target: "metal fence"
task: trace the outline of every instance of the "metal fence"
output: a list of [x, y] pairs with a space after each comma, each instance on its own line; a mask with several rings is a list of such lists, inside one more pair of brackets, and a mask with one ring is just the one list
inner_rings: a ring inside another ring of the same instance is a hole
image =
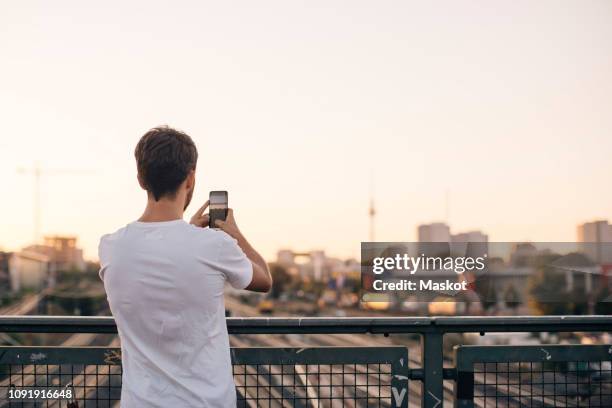
[[[231, 353], [238, 407], [256, 406], [269, 407], [331, 407], [351, 405], [357, 407], [408, 407], [408, 356], [406, 347], [318, 347], [314, 348], [232, 348]], [[121, 390], [121, 350], [117, 348], [93, 347], [10, 347], [0, 347], [0, 406], [17, 407], [36, 405], [48, 407], [67, 406], [69, 402], [76, 402], [77, 407], [112, 407], [119, 405]], [[64, 391], [63, 398], [14, 398], [14, 390], [37, 390]], [[65, 392], [71, 392], [72, 396], [68, 398]]]
[[[67, 407], [71, 402], [79, 407], [112, 407], [120, 400], [121, 386], [121, 359], [120, 350], [115, 348], [89, 347], [25, 347], [9, 346], [0, 348], [0, 407]], [[51, 397], [40, 394], [42, 390], [51, 392]]]
[[517, 406], [540, 407], [546, 406], [557, 407], [577, 406], [586, 407], [612, 407], [612, 345], [546, 345], [542, 346], [463, 346], [455, 349], [456, 373], [456, 407], [480, 407]]
[[358, 407], [408, 407], [408, 350], [404, 347], [316, 347], [312, 348], [232, 348], [232, 357], [233, 371], [238, 393], [238, 406], [251, 406], [250, 402], [255, 402], [257, 406], [327, 407], [353, 406]]
[[[372, 406], [407, 406], [414, 384], [422, 385], [419, 395], [421, 407], [440, 408], [448, 401], [444, 393], [444, 380], [454, 382], [453, 402], [456, 406], [509, 407], [556, 407], [573, 406], [612, 407], [612, 346], [551, 345], [541, 346], [463, 346], [456, 349], [454, 366], [444, 360], [442, 337], [447, 333], [530, 332], [612, 332], [612, 316], [566, 316], [562, 317], [516, 317], [506, 318], [484, 317], [416, 318], [228, 318], [228, 329], [231, 334], [307, 334], [368, 333], [386, 335], [397, 333], [416, 333], [421, 335], [421, 363], [409, 365], [407, 347], [232, 348], [233, 369], [239, 406], [301, 407]], [[72, 348], [52, 347], [37, 348], [5, 347], [0, 349], [0, 394], [5, 395], [12, 388], [28, 384], [62, 386], [72, 382], [80, 407], [99, 406], [114, 406], [120, 395], [121, 377], [120, 355], [118, 349], [83, 347]], [[0, 332], [93, 333], [117, 333], [113, 318], [93, 317], [28, 317], [0, 317]], [[47, 402], [47, 406], [61, 406], [56, 402]]]

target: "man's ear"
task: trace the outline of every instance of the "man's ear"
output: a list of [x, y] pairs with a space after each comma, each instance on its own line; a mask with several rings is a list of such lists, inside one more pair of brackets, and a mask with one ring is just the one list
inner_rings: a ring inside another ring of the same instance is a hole
[[186, 179], [186, 184], [185, 186], [188, 191], [194, 188], [195, 182], [195, 169], [192, 169], [189, 173]]
[[137, 174], [137, 178], [138, 182], [142, 189], [146, 190], [146, 187], [140, 175], [141, 174]]

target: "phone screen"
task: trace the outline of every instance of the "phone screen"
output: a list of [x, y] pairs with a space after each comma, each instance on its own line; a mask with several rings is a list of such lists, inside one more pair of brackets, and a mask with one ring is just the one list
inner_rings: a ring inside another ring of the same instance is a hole
[[210, 207], [213, 208], [213, 206], [217, 208], [227, 208], [228, 200], [228, 196], [226, 191], [212, 191], [209, 198], [210, 202]]
[[210, 204], [209, 205], [209, 211], [210, 219], [209, 226], [216, 229], [215, 220], [225, 220], [227, 216], [228, 200], [228, 195], [227, 191], [211, 191], [209, 197]]

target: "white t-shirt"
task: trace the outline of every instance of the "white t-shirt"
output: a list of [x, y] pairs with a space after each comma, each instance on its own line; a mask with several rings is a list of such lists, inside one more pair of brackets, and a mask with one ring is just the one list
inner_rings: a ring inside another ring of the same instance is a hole
[[134, 222], [112, 234], [104, 235], [99, 244], [100, 271], [111, 310], [116, 322], [121, 343], [123, 371], [121, 401], [121, 408], [161, 407], [236, 407], [236, 392], [232, 374], [223, 295], [226, 280], [235, 288], [244, 289], [252, 280], [252, 265], [234, 239], [222, 231], [196, 227], [181, 220], [163, 222]]

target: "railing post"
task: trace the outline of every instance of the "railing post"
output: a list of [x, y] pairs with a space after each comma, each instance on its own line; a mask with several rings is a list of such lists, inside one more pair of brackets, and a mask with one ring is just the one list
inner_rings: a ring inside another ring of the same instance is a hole
[[439, 332], [426, 332], [422, 334], [422, 356], [423, 376], [421, 396], [422, 408], [442, 408], [443, 402], [443, 333]]

